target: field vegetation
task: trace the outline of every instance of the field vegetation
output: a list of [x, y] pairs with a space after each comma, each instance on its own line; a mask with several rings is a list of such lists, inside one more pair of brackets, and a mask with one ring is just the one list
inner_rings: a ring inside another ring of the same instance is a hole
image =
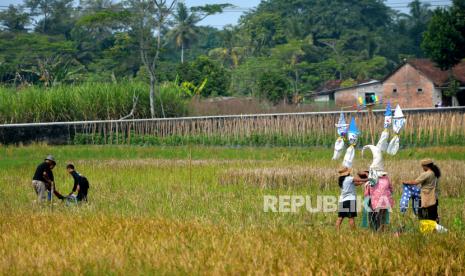
[[[400, 152], [399, 156], [386, 158], [386, 168], [394, 181], [396, 202], [390, 231], [380, 234], [361, 229], [351, 232], [346, 224], [340, 233], [333, 228], [337, 213], [309, 213], [303, 209], [295, 213], [264, 213], [263, 208], [263, 195], [338, 195], [338, 188], [334, 173], [339, 164], [330, 160], [332, 151], [320, 148], [248, 148], [184, 147], [73, 146], [49, 146], [40, 144], [24, 147], [0, 147], [0, 274], [145, 274], [149, 273], [166, 274], [180, 273], [199, 274], [338, 274], [355, 273], [367, 275], [380, 274], [460, 274], [465, 272], [465, 203], [463, 199], [465, 195], [465, 147], [406, 149]], [[417, 161], [425, 157], [433, 157], [442, 170], [440, 209], [441, 223], [451, 231], [446, 234], [420, 235], [416, 220], [411, 211], [403, 218], [397, 208], [401, 179], [412, 179], [422, 171]], [[64, 167], [67, 162], [74, 162], [77, 168], [91, 180], [90, 202], [81, 206], [67, 206], [59, 202], [52, 206], [40, 206], [33, 202], [34, 196], [30, 180], [36, 166], [47, 153], [54, 153], [59, 163], [55, 172], [58, 191], [65, 193], [71, 191], [72, 181], [65, 173]], [[355, 168], [359, 170], [368, 167], [370, 156], [363, 158], [357, 153]], [[406, 226], [405, 231], [399, 238], [393, 235], [402, 222]]]
[[[17, 90], [4, 86], [0, 86], [0, 123], [10, 123], [68, 121], [119, 119], [131, 114], [131, 111], [134, 107], [133, 114], [128, 118], [150, 118], [148, 85], [142, 82], [124, 82], [122, 83], [89, 83], [78, 85], [64, 85], [46, 89], [36, 86], [27, 87]], [[165, 108], [165, 112], [168, 117], [182, 116], [187, 114], [187, 103], [184, 92], [179, 85], [168, 83], [161, 88], [161, 98]], [[161, 111], [157, 109], [157, 117], [161, 117]], [[160, 98], [156, 98], [159, 104]]]

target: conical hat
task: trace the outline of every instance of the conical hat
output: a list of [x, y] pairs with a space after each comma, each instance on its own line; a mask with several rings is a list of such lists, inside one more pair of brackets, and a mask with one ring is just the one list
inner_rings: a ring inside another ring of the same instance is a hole
[[342, 113], [341, 112], [338, 123], [337, 122], [336, 127], [342, 127], [347, 126], [347, 125], [344, 114]]
[[351, 133], [355, 134], [359, 134], [359, 131], [356, 125], [355, 118], [352, 117], [348, 132]]
[[397, 105], [394, 115], [394, 118], [404, 118], [404, 115], [401, 108], [400, 109], [400, 105]]
[[392, 116], [392, 111], [390, 102], [388, 102], [386, 107], [385, 116]]

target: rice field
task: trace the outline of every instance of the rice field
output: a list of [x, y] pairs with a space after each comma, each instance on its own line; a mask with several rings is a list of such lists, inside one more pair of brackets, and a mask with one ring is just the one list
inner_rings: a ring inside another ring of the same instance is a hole
[[[452, 275], [465, 273], [465, 146], [404, 149], [397, 157], [386, 157], [385, 164], [395, 186], [396, 207], [392, 215], [390, 230], [385, 233], [376, 233], [359, 228], [352, 232], [345, 222], [340, 233], [335, 230], [336, 213], [310, 213], [303, 209], [293, 213], [263, 212], [264, 195], [300, 195], [314, 197], [318, 195], [339, 195], [335, 172], [340, 163], [330, 160], [333, 151], [324, 148], [176, 147], [87, 146], [51, 146], [41, 144], [21, 147], [0, 147], [0, 275], [37, 274], [59, 275], [68, 274], [158, 274], [253, 274], [257, 275], [268, 274], [298, 275], [307, 274], [360, 274], [364, 275], [395, 274], [441, 274]], [[401, 180], [415, 178], [421, 171], [417, 161], [426, 157], [433, 157], [442, 170], [440, 209], [441, 223], [450, 230], [447, 234], [422, 235], [418, 231], [418, 223], [411, 211], [403, 218], [397, 210]], [[63, 193], [71, 192], [72, 180], [65, 172], [65, 164], [72, 161], [78, 170], [89, 178], [91, 185], [89, 203], [79, 206], [68, 206], [55, 200], [55, 204], [42, 206], [36, 203], [30, 180], [35, 168], [47, 153], [54, 154], [59, 164], [54, 171], [58, 190]], [[355, 170], [365, 169], [371, 161], [369, 156], [362, 158], [357, 151]], [[397, 238], [394, 234], [401, 224], [405, 226], [405, 232]]]

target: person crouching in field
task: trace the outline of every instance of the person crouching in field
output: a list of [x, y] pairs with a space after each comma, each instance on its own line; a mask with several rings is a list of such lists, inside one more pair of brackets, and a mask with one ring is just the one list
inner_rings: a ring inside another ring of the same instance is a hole
[[[48, 155], [44, 161], [44, 162], [39, 165], [36, 169], [35, 173], [33, 177], [32, 184], [38, 198], [38, 202], [44, 202], [47, 198], [47, 191], [49, 192], [53, 189], [54, 195], [61, 199], [65, 198], [55, 189], [54, 176], [52, 171], [56, 165], [56, 161], [52, 155]], [[51, 192], [47, 199], [51, 201], [52, 194], [51, 196]]]
[[344, 218], [348, 218], [350, 227], [353, 229], [355, 228], [355, 217], [357, 217], [356, 187], [354, 186], [359, 186], [366, 182], [366, 180], [364, 180], [359, 177], [355, 177], [351, 176], [352, 169], [346, 167], [342, 167], [338, 172], [339, 176], [338, 181], [339, 186], [341, 190], [341, 194], [339, 200], [339, 207], [338, 218], [336, 222], [336, 228], [339, 230]]
[[[72, 191], [68, 196], [68, 198], [74, 198], [78, 201], [87, 201], [87, 196], [89, 187], [89, 183], [86, 177], [78, 173], [75, 169], [74, 165], [72, 164], [68, 164], [66, 169], [69, 174], [73, 177], [74, 181], [74, 183]], [[77, 196], [73, 197], [75, 192], [77, 192]]]

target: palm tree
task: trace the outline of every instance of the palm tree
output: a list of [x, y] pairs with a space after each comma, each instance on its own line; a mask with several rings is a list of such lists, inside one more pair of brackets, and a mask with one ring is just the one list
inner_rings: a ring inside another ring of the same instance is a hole
[[181, 63], [184, 63], [184, 54], [185, 48], [197, 40], [198, 35], [201, 30], [195, 25], [203, 19], [196, 13], [190, 11], [184, 3], [180, 2], [178, 4], [176, 12], [174, 16], [175, 21], [175, 25], [171, 32], [174, 39], [176, 43], [177, 47], [181, 48]]

